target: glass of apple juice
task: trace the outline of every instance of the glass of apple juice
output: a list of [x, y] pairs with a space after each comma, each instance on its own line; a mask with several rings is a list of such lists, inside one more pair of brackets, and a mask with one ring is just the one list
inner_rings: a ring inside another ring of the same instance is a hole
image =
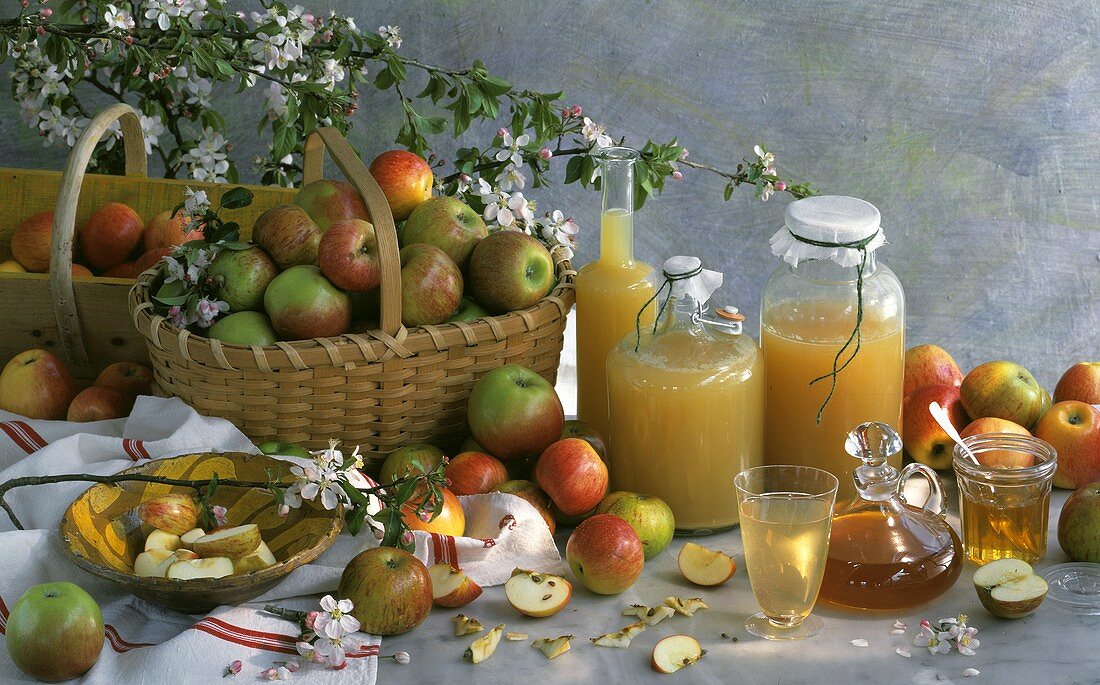
[[740, 527], [746, 567], [751, 587], [761, 611], [748, 618], [745, 627], [750, 633], [769, 640], [798, 640], [818, 634], [823, 626], [821, 619], [810, 615], [818, 595], [826, 563], [833, 508], [839, 483], [837, 478], [827, 471], [808, 466], [775, 465], [756, 467], [740, 472], [734, 480], [740, 517]]

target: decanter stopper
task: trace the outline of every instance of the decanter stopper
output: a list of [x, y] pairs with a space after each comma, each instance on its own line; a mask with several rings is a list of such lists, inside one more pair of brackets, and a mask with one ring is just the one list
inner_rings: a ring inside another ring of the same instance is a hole
[[897, 470], [888, 464], [888, 459], [902, 450], [902, 441], [897, 432], [888, 424], [877, 422], [865, 422], [854, 428], [848, 435], [845, 442], [845, 449], [848, 454], [863, 461], [862, 465], [853, 470], [853, 479], [857, 490], [864, 499], [879, 501], [888, 499], [895, 494], [899, 474]]

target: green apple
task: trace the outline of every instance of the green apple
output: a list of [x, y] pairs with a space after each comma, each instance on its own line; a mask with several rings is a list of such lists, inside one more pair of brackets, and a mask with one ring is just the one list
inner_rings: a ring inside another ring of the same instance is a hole
[[348, 331], [351, 319], [351, 305], [348, 296], [330, 283], [323, 275], [318, 267], [313, 265], [298, 265], [290, 268], [276, 276], [269, 285], [264, 296], [264, 305], [273, 327], [281, 338], [287, 340], [299, 340], [338, 336]]
[[400, 252], [402, 307], [402, 322], [409, 327], [442, 323], [448, 320], [458, 308], [463, 290], [463, 277], [457, 265], [440, 248], [424, 243], [407, 244]]
[[104, 623], [98, 603], [85, 591], [71, 582], [53, 582], [33, 586], [16, 601], [7, 620], [5, 640], [11, 659], [19, 669], [38, 680], [54, 682], [75, 678], [86, 672], [96, 663], [104, 642]]
[[1061, 547], [1068, 557], [1074, 561], [1096, 563], [1100, 563], [1100, 480], [1082, 487], [1071, 494], [1062, 507], [1058, 522], [1058, 539]]
[[208, 268], [207, 273], [219, 286], [218, 297], [228, 303], [230, 313], [262, 309], [264, 292], [271, 281], [279, 272], [278, 267], [269, 255], [259, 246], [252, 246], [242, 250], [222, 250], [216, 257], [214, 261]]
[[675, 521], [673, 513], [669, 506], [658, 497], [624, 491], [615, 491], [605, 496], [596, 509], [596, 513], [617, 515], [624, 520], [632, 527], [642, 543], [645, 560], [649, 560], [665, 549], [670, 543], [675, 532]]
[[435, 470], [444, 461], [444, 454], [439, 448], [428, 444], [410, 444], [396, 450], [387, 456], [381, 468], [379, 481], [383, 484], [405, 477], [412, 473], [421, 473], [426, 474]]
[[470, 297], [463, 296], [460, 301], [459, 307], [446, 322], [454, 322], [458, 321], [465, 322], [473, 322], [481, 318], [489, 316], [489, 313]]
[[267, 315], [261, 312], [253, 311], [240, 311], [218, 318], [206, 333], [208, 338], [220, 340], [225, 343], [244, 346], [253, 345], [269, 346], [275, 343], [278, 337]]
[[469, 293], [491, 313], [497, 314], [529, 308], [549, 294], [555, 283], [554, 261], [545, 246], [536, 239], [522, 232], [503, 230], [492, 234], [478, 242], [471, 255], [469, 265]]
[[1040, 418], [1044, 409], [1044, 391], [1028, 370], [1019, 364], [1007, 361], [994, 361], [981, 364], [970, 371], [964, 378], [960, 387], [961, 400], [968, 416], [972, 418], [996, 417], [1012, 421], [1030, 430]]
[[272, 441], [263, 442], [256, 446], [263, 454], [275, 456], [290, 456], [311, 459], [313, 455], [304, 447], [291, 443]]
[[481, 216], [467, 205], [454, 197], [444, 196], [436, 196], [428, 199], [419, 204], [410, 214], [406, 223], [403, 234], [404, 244], [425, 243], [434, 245], [444, 251], [461, 269], [465, 269], [474, 248], [481, 240], [488, 236], [488, 231]]
[[522, 457], [540, 454], [560, 437], [564, 424], [564, 412], [560, 401], [552, 385], [533, 371], [516, 364], [508, 364], [492, 370], [477, 381], [468, 399], [467, 418], [472, 435], [489, 453], [505, 462]]
[[355, 604], [351, 614], [361, 622], [361, 632], [378, 635], [394, 635], [407, 632], [419, 625], [427, 618], [433, 603], [432, 582], [427, 569], [421, 561], [406, 551], [390, 547], [374, 547], [359, 554], [348, 563], [341, 577], [338, 594], [341, 599], [349, 599]]

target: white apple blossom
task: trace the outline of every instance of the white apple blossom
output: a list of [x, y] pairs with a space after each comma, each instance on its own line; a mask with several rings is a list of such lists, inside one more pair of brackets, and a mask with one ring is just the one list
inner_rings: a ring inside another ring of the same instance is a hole
[[131, 15], [126, 11], [117, 7], [112, 4], [108, 4], [104, 12], [103, 19], [108, 28], [124, 32], [130, 31], [135, 27], [135, 23]]
[[150, 115], [141, 114], [139, 118], [142, 131], [144, 137], [146, 154], [151, 156], [153, 147], [159, 147], [159, 136], [165, 133], [166, 129], [161, 120], [160, 116], [156, 114]]
[[510, 190], [515, 187], [521, 190], [525, 187], [526, 182], [526, 178], [521, 169], [514, 164], [509, 164], [504, 169], [498, 179], [503, 190]]
[[320, 74], [316, 81], [325, 85], [325, 89], [331, 92], [335, 89], [336, 84], [344, 80], [346, 73], [342, 65], [337, 60], [329, 58], [322, 61], [321, 64]]
[[359, 641], [349, 636], [334, 638], [325, 635], [317, 639], [313, 646], [315, 653], [321, 656], [333, 669], [342, 669], [346, 664], [346, 651], [350, 649], [358, 649]]
[[513, 139], [507, 128], [501, 129], [503, 143], [503, 147], [495, 154], [495, 159], [502, 162], [506, 160], [510, 160], [512, 165], [516, 167], [521, 166], [523, 162], [522, 155], [522, 148], [530, 142], [530, 136], [525, 132]]
[[385, 25], [378, 27], [378, 34], [384, 39], [391, 48], [395, 50], [400, 48], [402, 43], [401, 32], [398, 26], [388, 25], [390, 26]]
[[565, 259], [571, 259], [574, 254], [573, 248], [576, 234], [579, 232], [579, 228], [572, 218], [566, 218], [561, 210], [555, 210], [539, 223], [539, 232], [542, 239], [551, 245], [553, 250], [560, 251]]
[[288, 114], [288, 107], [287, 96], [284, 88], [279, 83], [271, 82], [268, 89], [264, 94], [264, 106], [268, 119], [273, 120], [284, 117]]
[[[764, 164], [766, 168], [775, 166], [774, 165], [775, 158], [773, 153], [765, 151], [759, 144], [754, 147], [754, 152]], [[774, 174], [774, 167], [770, 173]]]
[[772, 182], [768, 181], [760, 188], [758, 194], [761, 201], [766, 202], [776, 190], [775, 186]]
[[314, 629], [318, 635], [323, 634], [331, 638], [339, 638], [358, 631], [360, 627], [360, 623], [351, 613], [354, 608], [353, 602], [348, 599], [335, 600], [331, 595], [325, 595], [320, 601], [320, 605], [323, 611], [319, 612], [315, 620]]
[[227, 142], [222, 134], [209, 127], [204, 127], [202, 138], [180, 159], [187, 167], [191, 177], [198, 181], [222, 183], [228, 182], [225, 176], [229, 169], [229, 163], [227, 157]]
[[532, 201], [525, 199], [522, 193], [514, 193], [508, 200], [508, 206], [512, 211], [515, 214], [526, 223], [530, 224], [534, 222], [534, 211], [537, 205]]
[[211, 205], [207, 193], [203, 190], [195, 191], [188, 187], [185, 190], [185, 199], [183, 209], [184, 214], [193, 217], [200, 217], [209, 210]]
[[951, 638], [947, 631], [939, 629], [931, 625], [929, 621], [923, 620], [920, 625], [920, 631], [913, 641], [914, 646], [926, 647], [932, 655], [945, 654], [951, 652]]
[[612, 146], [613, 142], [610, 136], [606, 134], [606, 127], [601, 124], [597, 124], [588, 117], [584, 117], [583, 120], [582, 134], [587, 142], [594, 143], [594, 148], [600, 148]]
[[146, 0], [144, 4], [144, 14], [145, 18], [156, 24], [163, 31], [167, 31], [170, 27], [172, 19], [181, 16], [181, 3], [177, 0]]

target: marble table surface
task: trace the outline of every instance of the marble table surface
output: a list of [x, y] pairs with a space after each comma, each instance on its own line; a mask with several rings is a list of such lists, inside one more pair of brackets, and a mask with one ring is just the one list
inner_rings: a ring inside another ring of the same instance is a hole
[[[754, 637], [743, 628], [745, 618], [758, 610], [745, 573], [739, 533], [735, 531], [695, 539], [704, 545], [729, 552], [738, 561], [738, 572], [727, 584], [713, 589], [695, 587], [682, 579], [675, 558], [687, 538], [675, 538], [668, 549], [647, 563], [638, 583], [617, 597], [598, 597], [576, 584], [572, 603], [556, 616], [538, 619], [521, 616], [507, 604], [502, 586], [487, 588], [479, 599], [460, 610], [435, 609], [424, 624], [409, 634], [384, 639], [381, 652], [409, 651], [413, 661], [405, 667], [385, 660], [379, 664], [378, 683], [606, 683], [665, 682], [716, 683], [859, 683], [923, 685], [933, 683], [1100, 683], [1100, 616], [1076, 616], [1048, 601], [1033, 615], [1016, 621], [997, 619], [983, 609], [971, 585], [974, 564], [967, 562], [956, 585], [946, 594], [916, 609], [885, 613], [854, 613], [818, 606], [814, 612], [826, 624], [821, 634], [800, 642], [773, 642]], [[619, 629], [633, 620], [619, 614], [629, 603], [656, 605], [668, 595], [701, 596], [711, 607], [693, 617], [675, 616], [644, 632], [625, 650], [592, 646], [588, 638]], [[972, 658], [957, 653], [935, 656], [911, 643], [921, 620], [952, 616], [967, 613], [982, 643]], [[487, 628], [505, 622], [506, 630], [527, 633], [529, 641], [501, 642], [492, 658], [478, 665], [466, 664], [460, 656], [475, 636], [454, 637], [450, 618], [461, 611], [480, 620]], [[650, 670], [650, 650], [661, 637], [683, 632], [695, 636], [709, 653], [695, 666], [667, 676]], [[1068, 561], [1056, 540], [1057, 515], [1069, 492], [1056, 490], [1052, 497], [1047, 557], [1036, 568]], [[576, 635], [571, 651], [551, 661], [529, 646], [530, 640], [564, 634]], [[953, 480], [945, 483], [952, 509], [951, 522], [958, 531], [957, 502]], [[904, 636], [889, 635], [896, 618], [910, 628]], [[849, 642], [859, 637], [870, 644], [860, 649]], [[908, 659], [894, 652], [900, 646], [912, 651]], [[979, 669], [979, 677], [963, 677], [967, 668]], [[557, 534], [562, 551], [569, 530]]]

